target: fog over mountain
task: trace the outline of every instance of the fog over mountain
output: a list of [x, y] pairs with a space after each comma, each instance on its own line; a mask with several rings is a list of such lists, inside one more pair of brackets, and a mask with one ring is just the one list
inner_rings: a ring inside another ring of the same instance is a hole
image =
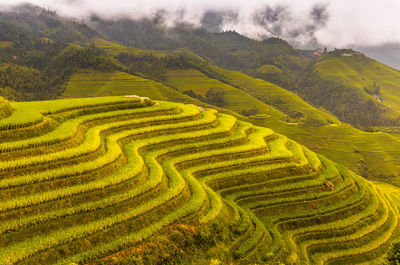
[[104, 0], [0, 0], [0, 9], [5, 9], [10, 6], [25, 3], [29, 3], [56, 10], [59, 14], [84, 19], [94, 14], [108, 18], [119, 17], [128, 17], [134, 19], [157, 16], [161, 18], [165, 26], [170, 27], [178, 23], [187, 23], [199, 26], [203, 26], [212, 31], [234, 30], [249, 37], [259, 39], [272, 36], [281, 37], [297, 47], [312, 48], [319, 46], [326, 46], [331, 48], [358, 47], [368, 52], [370, 46], [375, 46], [400, 43], [400, 20], [398, 14], [400, 7], [400, 0], [337, 0], [333, 1], [325, 0], [233, 0], [195, 0], [119, 0], [117, 5], [114, 1]]

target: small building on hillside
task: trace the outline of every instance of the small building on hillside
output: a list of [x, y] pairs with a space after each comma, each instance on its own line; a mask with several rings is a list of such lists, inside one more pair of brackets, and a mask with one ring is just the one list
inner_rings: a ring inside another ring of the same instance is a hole
[[320, 57], [326, 53], [327, 51], [326, 47], [325, 49], [317, 48], [319, 49], [315, 49], [312, 53], [312, 57]]

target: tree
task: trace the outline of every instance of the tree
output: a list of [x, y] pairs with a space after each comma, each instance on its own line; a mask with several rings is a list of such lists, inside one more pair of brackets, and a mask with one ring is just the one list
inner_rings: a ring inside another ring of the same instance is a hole
[[224, 107], [226, 104], [226, 103], [223, 97], [223, 91], [218, 91], [214, 88], [212, 88], [208, 90], [205, 96], [205, 99], [207, 103], [220, 107]]

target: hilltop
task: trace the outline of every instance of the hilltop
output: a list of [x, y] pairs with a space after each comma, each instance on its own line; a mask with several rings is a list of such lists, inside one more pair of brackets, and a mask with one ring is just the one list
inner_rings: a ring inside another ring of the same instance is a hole
[[[244, 264], [255, 263], [341, 264], [366, 262], [380, 264], [391, 243], [398, 237], [399, 200], [398, 189], [390, 185], [371, 182], [280, 134], [268, 128], [255, 126], [229, 115], [219, 113], [214, 109], [131, 96], [11, 103], [13, 114], [0, 121], [0, 173], [2, 177], [0, 184], [0, 239], [0, 263], [44, 264], [98, 263], [117, 264], [141, 263], [152, 264], [174, 264], [185, 261], [200, 264], [216, 262]], [[32, 115], [24, 115], [28, 110]]]
[[308, 69], [299, 80], [298, 87], [299, 93], [303, 94], [311, 102], [316, 105], [320, 105], [329, 110], [342, 120], [358, 126], [398, 126], [399, 117], [398, 108], [398, 87], [400, 75], [399, 71], [375, 61], [357, 52], [350, 50], [335, 50], [317, 59], [307, 67]]
[[399, 83], [400, 79], [400, 71], [369, 58], [362, 54], [358, 53], [347, 53], [343, 51], [336, 56], [332, 55], [322, 59], [315, 65], [318, 71], [324, 79], [333, 80], [343, 83], [346, 86], [358, 88], [379, 102], [397, 111], [400, 111], [400, 87]]

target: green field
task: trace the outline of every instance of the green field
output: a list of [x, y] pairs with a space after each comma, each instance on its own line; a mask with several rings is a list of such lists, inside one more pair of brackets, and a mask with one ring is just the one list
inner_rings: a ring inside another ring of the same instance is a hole
[[265, 64], [256, 69], [256, 71], [260, 73], [271, 74], [279, 74], [283, 73], [281, 69], [274, 65], [269, 64]]
[[151, 52], [133, 47], [129, 46], [125, 46], [115, 42], [103, 39], [103, 38], [96, 37], [91, 39], [91, 42], [96, 45], [96, 47], [100, 48], [107, 52], [109, 54], [114, 56], [118, 55], [122, 53], [125, 53], [137, 55], [142, 55], [151, 54], [155, 56], [162, 56], [163, 54], [162, 52], [156, 51], [151, 51]]
[[184, 92], [190, 90], [203, 97], [206, 95], [207, 91], [212, 88], [223, 93], [223, 98], [226, 103], [223, 107], [242, 114], [243, 110], [256, 109], [258, 113], [263, 113], [272, 117], [283, 120], [287, 117], [285, 114], [271, 106], [251, 96], [239, 89], [231, 86], [218, 80], [210, 78], [199, 71], [194, 69], [185, 69], [183, 70], [169, 70], [167, 76], [167, 84], [172, 87], [177, 88], [180, 92]]
[[92, 38], [91, 40], [96, 46], [96, 47], [100, 48], [104, 50], [108, 53], [112, 55], [117, 55], [121, 53], [147, 53], [143, 50], [137, 49], [138, 48], [124, 46], [117, 43], [100, 38], [96, 37], [97, 38]]
[[183, 101], [188, 100], [188, 97], [162, 84], [155, 81], [128, 74], [123, 72], [104, 72], [88, 69], [86, 69], [72, 75], [62, 96], [65, 97], [81, 97], [96, 96], [119, 95], [138, 95], [160, 100]]
[[11, 41], [0, 41], [0, 48], [7, 48], [12, 46], [13, 42]]
[[353, 56], [349, 57], [341, 56], [339, 57], [332, 57], [324, 58], [321, 62], [317, 63], [317, 70], [321, 73], [323, 78], [329, 79], [341, 82], [346, 85], [362, 89], [367, 86], [371, 86], [374, 82], [378, 86], [380, 86], [382, 103], [399, 111], [400, 111], [400, 71], [378, 62], [364, 56]]
[[372, 180], [378, 180], [400, 186], [400, 176], [399, 172], [400, 168], [400, 144], [399, 137], [392, 133], [377, 132], [371, 133], [358, 130], [349, 125], [344, 124], [338, 125], [314, 126], [310, 126], [293, 123], [285, 123], [275, 120], [267, 118], [255, 118], [249, 119], [257, 125], [269, 127], [280, 133], [284, 134], [309, 148], [314, 151], [324, 155], [329, 158]]
[[211, 66], [212, 70], [223, 76], [221, 79], [233, 86], [238, 88], [261, 101], [276, 108], [290, 116], [299, 116], [301, 121], [311, 121], [309, 120], [317, 121], [324, 124], [331, 123], [340, 123], [340, 121], [334, 116], [323, 110], [317, 109], [306, 102], [294, 93], [261, 79], [256, 79], [237, 71], [232, 71], [217, 67]]
[[[0, 136], [0, 264], [85, 264], [91, 262], [113, 264], [141, 262], [208, 264], [212, 263], [259, 264], [349, 264], [359, 263], [381, 264], [388, 247], [399, 235], [399, 189], [387, 184], [370, 182], [268, 128], [258, 127], [212, 109], [201, 109], [193, 105], [115, 96], [99, 98], [67, 99], [42, 102], [12, 103], [13, 113], [7, 118], [1, 120]], [[32, 117], [20, 117], [21, 112], [32, 113]]]

